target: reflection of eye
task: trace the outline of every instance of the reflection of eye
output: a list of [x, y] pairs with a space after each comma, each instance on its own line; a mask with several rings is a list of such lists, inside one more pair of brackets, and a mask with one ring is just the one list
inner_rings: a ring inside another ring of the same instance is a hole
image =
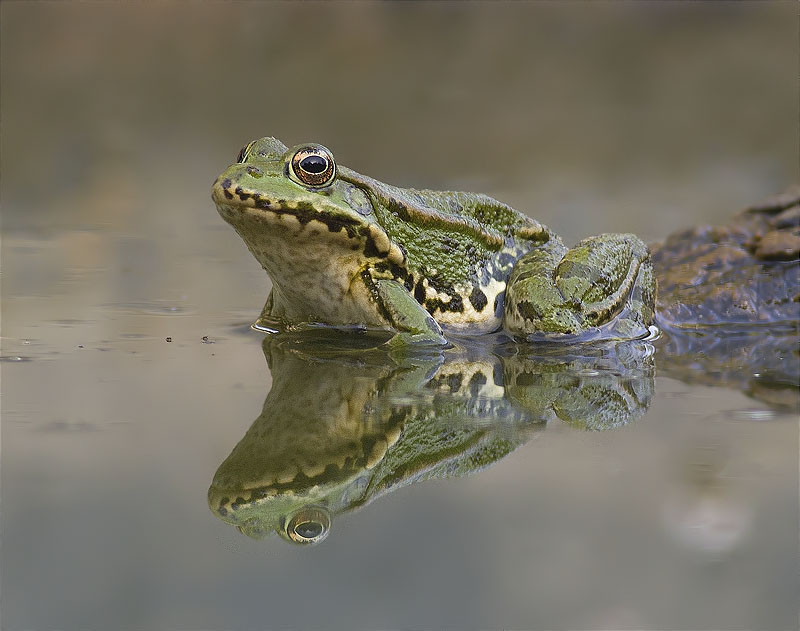
[[250, 150], [254, 143], [252, 142], [242, 148], [238, 154], [236, 162], [239, 163], [243, 163], [248, 156]]
[[330, 529], [331, 520], [328, 511], [321, 507], [306, 507], [295, 513], [286, 525], [286, 533], [292, 542], [303, 544], [314, 544], [323, 540], [327, 535]]
[[335, 177], [335, 163], [331, 152], [320, 145], [310, 145], [297, 149], [291, 159], [291, 170], [295, 178], [301, 183], [305, 185], [320, 188], [330, 185]]

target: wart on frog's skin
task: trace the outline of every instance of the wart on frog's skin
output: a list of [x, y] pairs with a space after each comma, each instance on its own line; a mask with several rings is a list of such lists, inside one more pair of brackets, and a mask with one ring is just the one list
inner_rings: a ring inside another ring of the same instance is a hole
[[488, 333], [503, 328], [519, 338], [567, 340], [636, 338], [646, 334], [653, 319], [656, 286], [647, 246], [633, 234], [609, 234], [586, 239], [570, 250], [544, 225], [485, 195], [398, 188], [369, 178], [336, 163], [330, 150], [318, 144], [303, 144], [290, 149], [274, 138], [261, 138], [242, 148], [238, 161], [219, 176], [211, 192], [221, 216], [231, 224], [272, 279], [273, 287], [255, 327], [266, 330], [299, 330], [312, 325], [381, 329], [396, 332], [391, 345], [412, 343], [445, 345], [447, 332], [467, 335]]

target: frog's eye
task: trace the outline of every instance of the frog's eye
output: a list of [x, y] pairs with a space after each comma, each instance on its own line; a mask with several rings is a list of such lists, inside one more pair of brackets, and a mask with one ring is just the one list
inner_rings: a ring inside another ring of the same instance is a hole
[[318, 543], [328, 536], [330, 528], [331, 520], [328, 511], [321, 507], [304, 507], [294, 514], [288, 522], [285, 527], [286, 534], [292, 542], [303, 544], [313, 544]]
[[330, 185], [334, 180], [336, 173], [335, 163], [331, 151], [320, 145], [310, 145], [302, 147], [295, 151], [290, 161], [290, 170], [295, 179], [304, 185], [319, 188]]
[[239, 163], [243, 163], [247, 158], [249, 154], [250, 150], [254, 144], [254, 142], [250, 142], [250, 143], [242, 148], [238, 154], [236, 162]]

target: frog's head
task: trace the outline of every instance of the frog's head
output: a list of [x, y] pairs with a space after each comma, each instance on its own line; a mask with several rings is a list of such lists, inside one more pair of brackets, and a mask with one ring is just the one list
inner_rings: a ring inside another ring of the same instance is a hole
[[[316, 251], [335, 249], [340, 252], [380, 253], [384, 257], [402, 262], [402, 253], [390, 240], [376, 219], [368, 191], [338, 176], [339, 169], [330, 150], [319, 144], [307, 143], [289, 149], [276, 139], [268, 137], [253, 141], [240, 151], [237, 162], [222, 173], [213, 185], [212, 196], [222, 217], [235, 228], [255, 256], [273, 277], [280, 272], [280, 267], [296, 248], [312, 248]], [[320, 259], [332, 264], [331, 255]]]

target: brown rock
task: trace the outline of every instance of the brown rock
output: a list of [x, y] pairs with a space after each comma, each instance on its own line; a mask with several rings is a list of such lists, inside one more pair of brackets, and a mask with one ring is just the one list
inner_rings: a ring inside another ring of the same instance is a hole
[[754, 253], [755, 256], [763, 260], [793, 260], [800, 257], [800, 234], [786, 231], [774, 230], [763, 235], [760, 239]]

